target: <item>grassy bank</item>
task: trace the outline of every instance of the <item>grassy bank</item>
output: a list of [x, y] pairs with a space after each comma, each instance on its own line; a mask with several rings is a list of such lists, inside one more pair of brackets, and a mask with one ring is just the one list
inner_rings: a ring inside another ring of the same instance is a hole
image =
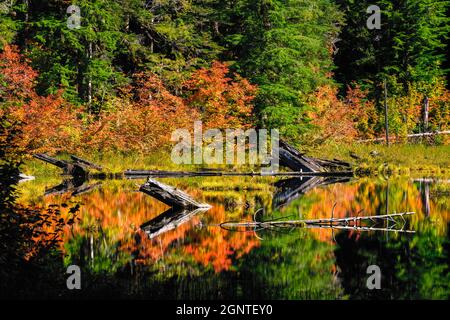
[[[446, 176], [450, 175], [450, 146], [446, 145], [438, 146], [429, 146], [421, 144], [397, 144], [388, 146], [377, 144], [346, 144], [328, 143], [315, 148], [306, 148], [302, 149], [310, 156], [331, 159], [335, 158], [347, 161], [353, 164], [360, 175], [376, 175], [380, 174], [387, 175], [393, 174], [406, 175], [431, 175]], [[106, 172], [119, 173], [129, 169], [170, 170], [197, 170], [201, 168], [217, 168], [225, 170], [244, 171], [258, 170], [258, 168], [247, 166], [204, 165], [200, 166], [190, 165], [177, 165], [172, 162], [169, 151], [156, 153], [145, 156], [140, 154], [104, 153], [99, 152], [81, 156], [93, 162], [102, 165]], [[58, 176], [62, 172], [58, 168], [34, 159], [30, 159], [25, 162], [23, 172], [30, 175], [39, 176]], [[57, 158], [68, 159], [68, 155], [61, 154]]]
[[381, 174], [395, 174], [414, 175], [418, 174], [439, 175], [450, 175], [450, 145], [442, 145], [432, 146], [421, 144], [395, 144], [388, 146], [380, 144], [363, 144], [359, 143], [349, 144], [328, 143], [314, 149], [306, 149], [308, 155], [326, 158], [335, 158], [347, 161], [355, 165], [357, 171], [362, 174], [374, 175]]

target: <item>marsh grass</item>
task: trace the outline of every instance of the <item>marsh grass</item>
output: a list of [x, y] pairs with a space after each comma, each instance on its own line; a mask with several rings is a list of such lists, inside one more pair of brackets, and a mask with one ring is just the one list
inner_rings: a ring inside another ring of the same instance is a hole
[[433, 146], [422, 144], [393, 144], [388, 146], [381, 144], [367, 144], [355, 143], [351, 144], [335, 143], [328, 143], [313, 149], [305, 149], [308, 155], [323, 158], [335, 158], [349, 162], [355, 165], [357, 172], [373, 175], [381, 174], [418, 175], [428, 174], [445, 176], [450, 174], [450, 145], [439, 145]]

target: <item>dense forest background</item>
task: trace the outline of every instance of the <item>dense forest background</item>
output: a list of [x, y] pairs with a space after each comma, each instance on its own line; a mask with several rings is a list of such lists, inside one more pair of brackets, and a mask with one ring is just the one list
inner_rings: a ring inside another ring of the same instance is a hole
[[[183, 127], [192, 128], [194, 120], [201, 119], [205, 128], [262, 127], [279, 129], [283, 138], [299, 143], [313, 145], [335, 140], [350, 141], [382, 136], [384, 132], [384, 81], [387, 87], [388, 121], [392, 135], [405, 138], [407, 134], [449, 129], [450, 94], [447, 88], [448, 69], [449, 2], [431, 0], [315, 0], [119, 0], [68, 1], [0, 0], [0, 115], [5, 128], [21, 127], [17, 134], [19, 146], [30, 152], [46, 152], [103, 150], [149, 152], [168, 144], [172, 130]], [[381, 8], [381, 29], [369, 29], [366, 23], [371, 15], [366, 9], [374, 3]], [[80, 28], [70, 28], [68, 23], [75, 13], [66, 10], [73, 4], [80, 8]]]

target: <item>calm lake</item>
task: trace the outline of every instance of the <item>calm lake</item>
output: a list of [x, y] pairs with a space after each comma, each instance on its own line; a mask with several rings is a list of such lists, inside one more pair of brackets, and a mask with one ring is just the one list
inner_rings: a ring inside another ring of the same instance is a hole
[[[370, 178], [335, 181], [311, 180], [317, 178], [244, 177], [162, 178], [158, 180], [187, 192], [195, 199], [213, 205], [208, 211], [181, 214], [138, 190], [144, 180], [95, 180], [79, 185], [61, 180], [36, 177], [36, 180], [18, 183], [15, 203], [23, 208], [42, 210], [53, 207], [64, 220], [38, 225], [38, 229], [48, 231], [34, 235], [36, 241], [55, 241], [56, 249], [36, 252], [28, 246], [9, 246], [9, 250], [25, 250], [21, 255], [39, 262], [40, 267], [28, 268], [23, 278], [24, 283], [10, 284], [16, 292], [10, 294], [22, 297], [40, 297], [87, 298], [91, 297], [173, 299], [393, 299], [448, 299], [450, 295], [450, 226], [450, 180], [423, 178]], [[376, 227], [394, 230], [412, 230], [416, 233], [288, 227], [255, 230], [250, 228], [223, 228], [222, 222], [313, 219], [376, 215], [414, 211], [404, 220], [384, 221]], [[81, 268], [82, 290], [67, 290], [65, 269], [70, 265], [77, 265]], [[381, 289], [368, 290], [366, 283], [369, 275], [366, 268], [376, 264], [381, 270]], [[26, 281], [32, 282], [32, 292], [26, 289]]]

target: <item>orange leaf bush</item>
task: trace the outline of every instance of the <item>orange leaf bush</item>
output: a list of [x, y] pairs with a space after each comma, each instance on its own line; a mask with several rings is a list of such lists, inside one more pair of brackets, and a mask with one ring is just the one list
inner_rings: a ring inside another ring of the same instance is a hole
[[227, 77], [229, 71], [227, 65], [215, 61], [210, 69], [200, 69], [184, 84], [188, 95], [184, 98], [173, 95], [156, 75], [149, 73], [139, 73], [135, 75], [133, 85], [122, 89], [122, 95], [112, 100], [111, 105], [99, 114], [88, 114], [84, 108], [73, 106], [63, 99], [62, 90], [55, 95], [39, 96], [34, 89], [37, 74], [14, 46], [6, 46], [0, 54], [0, 115], [9, 114], [15, 122], [21, 124], [21, 135], [17, 139], [19, 145], [29, 153], [44, 152], [52, 153], [65, 152], [86, 153], [94, 150], [148, 153], [165, 146], [169, 145], [172, 131], [181, 128], [193, 128], [193, 121], [203, 119], [205, 128], [245, 127], [249, 126], [253, 99], [257, 88], [236, 74], [233, 78]]
[[253, 109], [252, 102], [255, 96], [257, 88], [245, 79], [236, 74], [231, 79], [229, 76], [229, 69], [226, 64], [219, 62], [214, 62], [209, 69], [203, 68], [195, 72], [189, 80], [185, 82], [185, 88], [192, 94], [185, 100], [189, 105], [197, 109], [201, 114], [201, 119], [205, 128], [217, 128], [221, 129], [238, 127], [243, 128], [249, 127], [251, 123], [250, 119]]
[[321, 142], [328, 139], [349, 141], [358, 138], [369, 138], [374, 135], [373, 128], [370, 124], [376, 122], [376, 113], [374, 103], [366, 98], [367, 92], [361, 90], [357, 84], [354, 88], [348, 87], [346, 98], [342, 100], [338, 96], [337, 88], [329, 85], [326, 85], [319, 88], [315, 93], [310, 102], [313, 111], [309, 114], [313, 123], [317, 129], [313, 138], [317, 142]]
[[57, 152], [72, 147], [76, 141], [80, 131], [79, 125], [74, 108], [67, 104], [62, 97], [62, 90], [55, 95], [50, 95], [45, 97], [37, 94], [34, 89], [37, 73], [29, 66], [27, 62], [18, 52], [16, 47], [12, 46], [5, 46], [4, 50], [0, 55], [0, 68], [1, 72], [0, 81], [0, 113], [6, 114], [12, 118], [14, 122], [21, 124], [21, 133], [17, 140], [18, 146], [30, 152]]

